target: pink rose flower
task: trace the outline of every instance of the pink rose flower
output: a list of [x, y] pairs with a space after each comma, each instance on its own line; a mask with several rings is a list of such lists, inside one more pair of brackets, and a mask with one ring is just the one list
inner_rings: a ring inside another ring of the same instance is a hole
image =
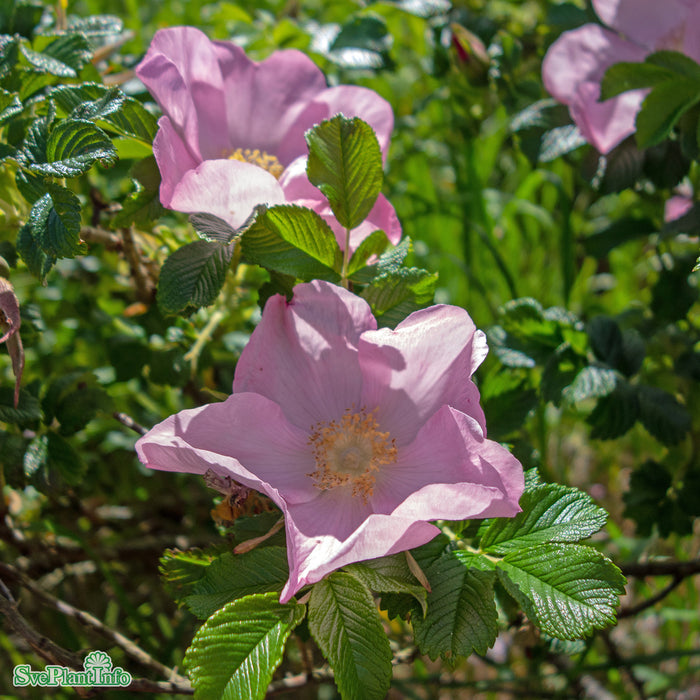
[[280, 295], [269, 298], [261, 320], [238, 362], [231, 396], [224, 402], [182, 411], [157, 425], [136, 443], [137, 455], [146, 466], [156, 469], [204, 474], [209, 470], [267, 495], [284, 513], [290, 574], [280, 600], [286, 602], [305, 585], [312, 584], [343, 565], [400, 552], [429, 542], [440, 530], [428, 521], [514, 516], [524, 487], [522, 466], [503, 446], [486, 438], [486, 427], [477, 389], [470, 376], [487, 355], [486, 338], [463, 309], [443, 304], [414, 312], [394, 329], [378, 329], [367, 302], [344, 289], [319, 280], [296, 286], [291, 303]]
[[[385, 158], [393, 125], [391, 105], [371, 90], [355, 86], [327, 87], [324, 75], [309, 58], [297, 50], [280, 50], [258, 64], [249, 59], [241, 48], [229, 42], [211, 42], [201, 31], [191, 26], [158, 30], [136, 72], [164, 112], [152, 147], [162, 176], [160, 196], [163, 206], [186, 213], [206, 212], [218, 216], [237, 228], [244, 223], [258, 203], [273, 205], [305, 199], [304, 203], [325, 216], [328, 205], [322, 194], [308, 182], [305, 171], [307, 149], [304, 134], [310, 127], [341, 112], [348, 117], [358, 116], [373, 127]], [[367, 222], [353, 232], [354, 247], [371, 232], [382, 227], [391, 242], [397, 244], [402, 232], [392, 205], [380, 194]], [[344, 231], [338, 243], [344, 247]]]
[[642, 62], [649, 53], [664, 49], [680, 51], [695, 60], [700, 60], [700, 0], [593, 0], [594, 9], [600, 18], [610, 29], [594, 24], [587, 24], [577, 29], [563, 33], [550, 47], [544, 59], [542, 72], [545, 88], [558, 101], [568, 106], [571, 116], [586, 140], [602, 153], [607, 153], [635, 131], [635, 119], [648, 90], [633, 90], [599, 103], [601, 81], [607, 69], [617, 62]]

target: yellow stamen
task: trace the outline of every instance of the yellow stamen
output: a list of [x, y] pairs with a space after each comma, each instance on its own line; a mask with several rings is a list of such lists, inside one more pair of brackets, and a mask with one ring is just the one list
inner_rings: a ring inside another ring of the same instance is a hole
[[258, 149], [245, 149], [237, 148], [232, 152], [227, 154], [227, 158], [249, 163], [256, 165], [271, 173], [278, 180], [284, 170], [284, 168], [276, 157]]
[[381, 465], [392, 463], [396, 461], [398, 451], [396, 445], [389, 432], [380, 432], [373, 412], [367, 412], [364, 408], [354, 414], [349, 408], [339, 421], [320, 422], [313, 427], [309, 438], [317, 469], [307, 475], [314, 479], [316, 488], [326, 490], [343, 485], [352, 485], [352, 496], [361, 496], [365, 503], [372, 494], [376, 478], [373, 472], [378, 471]]

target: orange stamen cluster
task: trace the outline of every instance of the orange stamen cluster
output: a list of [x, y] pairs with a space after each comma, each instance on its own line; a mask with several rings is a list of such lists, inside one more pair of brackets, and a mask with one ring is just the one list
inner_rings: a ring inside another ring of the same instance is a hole
[[256, 165], [271, 173], [277, 180], [282, 175], [284, 168], [277, 158], [273, 155], [269, 154], [264, 151], [239, 148], [228, 154], [227, 158], [249, 163]]
[[390, 433], [379, 431], [377, 422], [372, 412], [362, 409], [358, 412], [351, 412], [349, 408], [339, 421], [320, 422], [313, 427], [309, 438], [317, 469], [307, 475], [314, 479], [316, 488], [326, 490], [344, 485], [352, 485], [352, 496], [361, 496], [365, 503], [372, 494], [376, 478], [373, 472], [378, 471], [381, 465], [392, 463], [396, 461], [398, 451], [394, 439], [390, 438]]

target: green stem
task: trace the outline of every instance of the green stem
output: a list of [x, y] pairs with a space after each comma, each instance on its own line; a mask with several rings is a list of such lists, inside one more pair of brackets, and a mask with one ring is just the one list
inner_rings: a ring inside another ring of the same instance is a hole
[[345, 228], [345, 244], [343, 254], [343, 259], [341, 273], [341, 283], [344, 288], [349, 290], [348, 270], [350, 255], [350, 228]]

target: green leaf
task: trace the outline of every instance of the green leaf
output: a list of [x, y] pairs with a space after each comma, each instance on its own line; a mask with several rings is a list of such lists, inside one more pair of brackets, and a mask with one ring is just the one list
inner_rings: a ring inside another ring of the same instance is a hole
[[313, 586], [309, 605], [308, 622], [310, 631], [334, 672], [336, 684], [344, 700], [382, 700], [388, 691], [392, 672], [391, 665], [392, 653], [376, 607], [369, 590], [353, 576], [340, 572], [335, 572]]
[[164, 313], [170, 314], [189, 313], [195, 309], [213, 303], [221, 290], [232, 258], [234, 244], [224, 245], [203, 240], [199, 240], [183, 246], [168, 257], [162, 267], [158, 285], [157, 297], [158, 305]]
[[552, 401], [557, 407], [561, 404], [563, 390], [572, 383], [576, 376], [581, 370], [585, 362], [585, 358], [573, 349], [567, 341], [559, 346], [546, 362], [541, 378], [541, 388], [542, 398], [546, 401]]
[[583, 239], [583, 245], [587, 254], [600, 259], [607, 257], [611, 250], [632, 240], [647, 237], [652, 234], [658, 232], [658, 225], [648, 218], [622, 217], [617, 219], [604, 229]]
[[98, 411], [109, 407], [109, 397], [97, 383], [96, 377], [92, 371], [77, 370], [62, 375], [52, 382], [43, 398], [42, 405], [46, 418], [46, 423], [49, 424], [56, 420], [60, 423], [60, 434], [65, 435], [72, 434], [83, 428], [91, 420], [95, 417]]
[[659, 388], [639, 384], [636, 388], [639, 399], [639, 419], [648, 431], [657, 439], [667, 445], [673, 445], [679, 442], [689, 431], [691, 427], [691, 417], [687, 409], [671, 394]]
[[361, 295], [371, 306], [381, 325], [388, 326], [394, 326], [407, 317], [411, 312], [429, 305], [433, 300], [438, 275], [418, 268], [399, 268], [397, 271], [377, 277], [363, 291]]
[[613, 392], [599, 399], [594, 409], [586, 420], [592, 426], [591, 439], [614, 439], [623, 435], [632, 427], [639, 417], [640, 405], [637, 389], [625, 381], [618, 381]]
[[77, 254], [86, 252], [88, 247], [80, 240], [81, 218], [80, 202], [75, 194], [66, 188], [55, 185], [51, 185], [48, 192], [39, 199], [32, 208], [28, 222], [31, 228], [31, 234], [40, 247], [44, 254], [50, 258], [73, 257]]
[[80, 455], [65, 438], [53, 431], [48, 432], [48, 456], [47, 465], [50, 471], [50, 480], [53, 481], [53, 474], [57, 475], [60, 479], [67, 484], [75, 486], [81, 483], [87, 470], [87, 466]]
[[579, 372], [571, 386], [564, 390], [563, 394], [566, 399], [573, 402], [579, 402], [591, 398], [596, 398], [610, 394], [614, 389], [619, 380], [616, 371], [598, 366], [590, 365]]
[[194, 686], [196, 700], [255, 700], [264, 698], [274, 671], [281, 662], [285, 643], [290, 633], [304, 619], [305, 607], [294, 602], [280, 605], [277, 592], [246, 597], [229, 604], [210, 617], [197, 633], [186, 653], [184, 662]]
[[13, 117], [22, 112], [23, 106], [17, 94], [0, 88], [0, 124], [4, 123]]
[[671, 131], [683, 114], [700, 101], [700, 83], [696, 80], [685, 78], [676, 78], [657, 85], [644, 100], [636, 119], [636, 140], [640, 148], [647, 148], [659, 143], [668, 137]]
[[90, 121], [69, 119], [58, 123], [50, 132], [46, 147], [46, 163], [36, 162], [28, 166], [31, 171], [47, 176], [66, 178], [75, 177], [86, 172], [98, 161], [103, 165], [109, 165], [116, 161], [116, 152], [108, 136]]
[[20, 51], [30, 65], [41, 73], [46, 73], [63, 78], [77, 78], [77, 73], [73, 68], [59, 60], [47, 54], [34, 51], [27, 46], [21, 45]]
[[184, 605], [185, 599], [191, 592], [197, 582], [204, 577], [210, 564], [215, 558], [215, 552], [195, 548], [184, 551], [173, 549], [168, 549], [164, 552], [159, 561], [159, 571], [165, 587], [173, 599], [180, 605]]
[[0, 36], [0, 78], [6, 76], [15, 66], [19, 59], [20, 37], [16, 36], [13, 37], [6, 34]]
[[620, 62], [609, 67], [605, 73], [601, 82], [601, 100], [607, 100], [618, 95], [631, 90], [654, 87], [677, 77], [673, 71], [658, 65], [636, 62]]
[[623, 332], [615, 321], [609, 317], [597, 316], [591, 320], [587, 326], [587, 331], [593, 351], [599, 359], [628, 377], [637, 373], [641, 367], [645, 354], [645, 346], [643, 341], [636, 331], [627, 329]]
[[386, 234], [381, 230], [375, 231], [362, 241], [350, 259], [348, 267], [348, 275], [351, 276], [364, 267], [370, 257], [381, 255], [389, 244]]
[[645, 64], [659, 67], [667, 70], [678, 76], [683, 76], [700, 82], [700, 65], [687, 55], [677, 51], [661, 50], [648, 55], [645, 59]]
[[199, 236], [205, 240], [227, 244], [233, 241], [239, 231], [238, 231], [225, 221], [214, 215], [204, 212], [191, 214], [189, 217], [190, 222]]
[[[43, 37], [35, 43], [40, 50], [42, 56], [48, 56], [71, 68], [74, 72], [74, 76], [65, 76], [61, 75], [61, 77], [75, 77], [80, 70], [89, 62], [92, 56], [89, 43], [85, 37], [77, 33], [62, 34], [46, 45], [42, 47], [41, 44]], [[50, 70], [47, 72], [54, 72]]]
[[282, 205], [270, 208], [258, 207], [257, 219], [240, 237], [243, 260], [306, 281], [317, 279], [336, 281], [340, 278], [337, 272], [342, 267], [342, 254], [332, 231], [326, 222], [312, 210], [294, 205]]
[[434, 659], [441, 655], [444, 659], [469, 656], [474, 651], [482, 655], [494, 644], [497, 634], [497, 613], [494, 600], [493, 587], [495, 576], [494, 571], [484, 571], [471, 566], [469, 558], [465, 562], [451, 552], [445, 554], [424, 571], [433, 589], [428, 596], [428, 614], [423, 618], [419, 615], [413, 615], [412, 620], [416, 641], [421, 651]]
[[280, 592], [284, 586], [289, 576], [286, 551], [285, 547], [267, 547], [240, 554], [226, 552], [212, 562], [202, 579], [198, 581], [185, 601], [190, 610], [201, 619], [205, 619], [229, 602], [255, 593]]
[[17, 408], [14, 407], [14, 390], [9, 387], [0, 387], [0, 421], [15, 424], [22, 428], [28, 428], [34, 426], [42, 418], [41, 405], [37, 398], [25, 390], [21, 390]]
[[576, 125], [564, 125], [550, 130], [543, 134], [540, 146], [539, 161], [546, 163], [552, 161], [561, 156], [571, 152], [587, 143], [585, 138]]
[[372, 591], [382, 593], [402, 593], [411, 594], [420, 605], [425, 616], [427, 592], [424, 587], [420, 585], [408, 567], [406, 556], [403, 552], [395, 555], [353, 564], [347, 566], [343, 569], [356, 578]]
[[309, 152], [307, 172], [310, 181], [319, 188], [329, 201], [335, 217], [345, 229], [354, 229], [366, 218], [375, 203], [383, 182], [382, 157], [378, 142], [371, 127], [357, 117], [349, 119], [340, 114], [313, 127], [306, 135]]
[[50, 96], [64, 113], [74, 118], [98, 120], [103, 127], [122, 135], [151, 145], [157, 129], [157, 120], [139, 101], [125, 95], [116, 87], [111, 88], [95, 83], [84, 83], [77, 86], [62, 85], [51, 90]]
[[20, 256], [27, 266], [31, 273], [43, 281], [46, 276], [56, 261], [56, 256], [48, 255], [42, 250], [40, 243], [34, 235], [31, 224], [27, 224], [20, 229], [17, 239], [17, 250]]
[[521, 605], [530, 619], [544, 632], [558, 639], [569, 640], [580, 638], [615, 622], [615, 610], [624, 591], [625, 580], [620, 571], [610, 560], [592, 548], [574, 544], [552, 544], [539, 545], [509, 553], [496, 565], [499, 577], [505, 588]]
[[503, 554], [537, 544], [552, 542], [575, 542], [588, 537], [602, 528], [606, 522], [607, 514], [603, 509], [596, 506], [590, 496], [577, 489], [554, 484], [542, 484], [524, 493], [520, 501], [521, 512], [512, 518], [502, 518], [494, 519], [483, 534], [479, 545], [482, 550], [494, 554]]

